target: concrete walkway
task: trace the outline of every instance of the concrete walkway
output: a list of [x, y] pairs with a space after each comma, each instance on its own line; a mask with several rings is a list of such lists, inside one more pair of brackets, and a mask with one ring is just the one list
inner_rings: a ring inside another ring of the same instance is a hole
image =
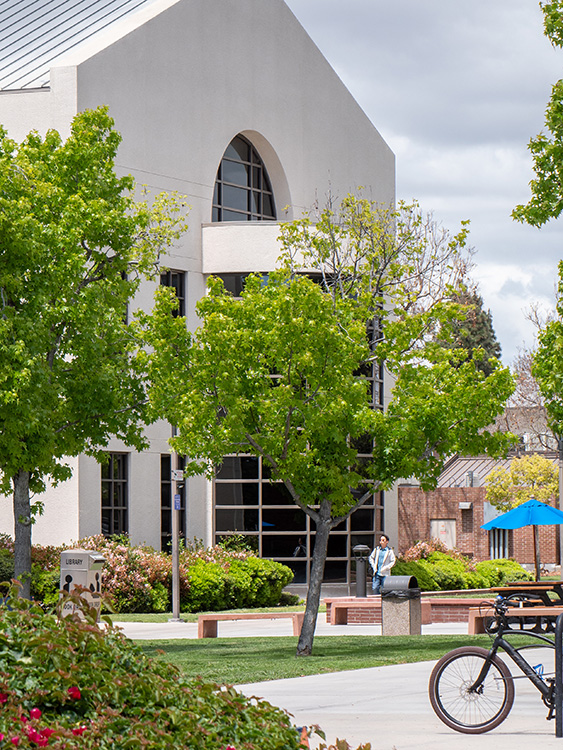
[[[525, 750], [535, 746], [545, 750], [563, 750], [563, 739], [555, 738], [555, 721], [545, 721], [547, 712], [537, 691], [526, 678], [515, 680], [516, 698], [511, 714], [497, 729], [482, 735], [465, 735], [451, 730], [439, 721], [433, 712], [428, 699], [428, 681], [434, 662], [381, 667], [236, 686], [246, 695], [260, 697], [289, 711], [297, 725], [321, 725], [331, 743], [337, 737], [346, 738], [354, 750], [361, 743], [371, 742], [372, 750]], [[127, 636], [136, 639], [197, 638], [197, 625], [192, 623], [123, 623], [122, 627]], [[239, 637], [291, 635], [291, 622], [287, 620], [272, 621], [230, 622], [219, 623], [219, 637]], [[323, 615], [318, 622], [317, 635], [380, 635], [380, 626], [368, 625], [331, 626], [325, 623]], [[423, 625], [423, 633], [467, 633], [467, 623]], [[553, 670], [553, 651], [533, 653], [533, 664], [544, 662], [546, 673]], [[510, 668], [514, 676], [520, 674], [516, 668]]]

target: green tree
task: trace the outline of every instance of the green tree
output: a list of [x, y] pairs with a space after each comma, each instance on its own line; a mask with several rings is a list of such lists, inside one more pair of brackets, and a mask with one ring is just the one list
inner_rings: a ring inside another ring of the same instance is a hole
[[[537, 454], [531, 454], [513, 460], [508, 470], [501, 468], [492, 471], [487, 478], [486, 500], [495, 507], [505, 512], [531, 499], [549, 503], [558, 496], [558, 467], [551, 461]], [[534, 556], [536, 580], [540, 581], [539, 543], [536, 526], [533, 526], [534, 542]]]
[[451, 324], [451, 348], [465, 351], [465, 359], [475, 359], [476, 367], [486, 375], [490, 375], [495, 366], [489, 360], [499, 359], [501, 355], [501, 346], [497, 339], [493, 326], [491, 311], [483, 309], [483, 299], [476, 291], [462, 290], [452, 296], [452, 300], [463, 306], [464, 314], [457, 320], [453, 320]]
[[486, 499], [493, 506], [504, 512], [508, 511], [533, 498], [542, 502], [548, 503], [558, 496], [558, 470], [556, 465], [548, 459], [538, 454], [530, 454], [513, 460], [508, 470], [501, 468], [496, 469], [491, 472], [487, 479]]
[[2, 128], [0, 134], [0, 491], [13, 495], [15, 530], [15, 574], [24, 581], [23, 593], [28, 595], [31, 564], [31, 529], [35, 513], [42, 511], [40, 502], [31, 505], [30, 493], [44, 490], [47, 479], [55, 483], [71, 476], [64, 458], [85, 452], [101, 457], [101, 450], [114, 434], [130, 445], [141, 447], [146, 398], [143, 378], [132, 369], [132, 342], [127, 323], [127, 307], [142, 277], [154, 273], [160, 252], [180, 233], [183, 223], [178, 200], [158, 195], [152, 206], [132, 200], [133, 178], [115, 176], [114, 159], [121, 139], [104, 107], [75, 116], [69, 137], [64, 143], [58, 133], [50, 130], [44, 138], [33, 132], [19, 145], [10, 139]]
[[[316, 534], [305, 616], [297, 650], [298, 656], [311, 654], [329, 533], [377, 491], [387, 489], [400, 477], [417, 476], [425, 488], [434, 485], [446, 458], [453, 453], [498, 452], [508, 445], [508, 437], [482, 429], [491, 424], [513, 388], [509, 371], [497, 365], [488, 379], [468, 360], [452, 365], [452, 351], [436, 344], [433, 332], [457, 316], [459, 306], [448, 300], [448, 283], [436, 283], [440, 270], [449, 281], [461, 272], [463, 234], [437, 245], [424, 229], [425, 221], [416, 208], [405, 206], [394, 212], [351, 196], [344, 201], [340, 215], [327, 208], [315, 224], [302, 220], [283, 226], [283, 269], [264, 279], [251, 275], [239, 300], [227, 294], [220, 281], [211, 279], [208, 294], [196, 307], [202, 326], [191, 335], [182, 321], [170, 314], [175, 300], [166, 290], [159, 290], [153, 314], [140, 316], [145, 341], [151, 348], [139, 353], [151, 381], [150, 397], [155, 413], [177, 426], [179, 434], [171, 441], [175, 450], [189, 456], [187, 472], [212, 474], [226, 453], [248, 453], [263, 457], [275, 480], [283, 481], [296, 504], [314, 521]], [[366, 376], [383, 360], [395, 379], [388, 409], [375, 408]], [[366, 438], [372, 447], [372, 458], [364, 456]]]
[[[559, 217], [563, 209], [563, 80], [559, 80], [553, 86], [550, 100], [545, 111], [545, 126], [548, 133], [541, 133], [529, 141], [528, 148], [532, 155], [535, 177], [530, 183], [532, 196], [526, 205], [517, 205], [512, 214], [515, 219], [537, 227], [541, 226], [551, 219]], [[559, 48], [563, 48], [563, 0], [551, 0], [540, 4], [544, 14], [544, 30], [552, 45]]]

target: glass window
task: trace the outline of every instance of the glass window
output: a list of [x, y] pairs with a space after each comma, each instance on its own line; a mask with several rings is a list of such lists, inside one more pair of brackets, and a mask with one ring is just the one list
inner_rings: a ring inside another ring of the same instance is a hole
[[212, 222], [275, 220], [276, 216], [274, 199], [267, 171], [257, 151], [247, 139], [240, 135], [234, 138], [227, 148], [218, 169], [214, 191], [212, 218]]
[[110, 453], [106, 461], [101, 466], [101, 520], [102, 534], [109, 536], [116, 534], [128, 534], [128, 475], [127, 471], [128, 461], [128, 454]]
[[178, 310], [174, 311], [174, 316], [179, 316], [184, 317], [186, 309], [185, 294], [185, 272], [168, 270], [162, 272], [160, 275], [160, 282], [161, 286], [167, 286], [175, 289], [176, 294], [179, 303]]

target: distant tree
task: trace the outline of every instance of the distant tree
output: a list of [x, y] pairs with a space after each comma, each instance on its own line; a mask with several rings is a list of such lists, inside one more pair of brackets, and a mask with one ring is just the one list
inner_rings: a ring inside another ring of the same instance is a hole
[[[458, 314], [458, 305], [450, 300], [452, 283], [464, 277], [463, 233], [456, 238], [442, 232], [415, 207], [402, 206], [394, 212], [349, 195], [339, 213], [327, 208], [313, 224], [307, 218], [282, 226], [283, 268], [267, 278], [250, 277], [239, 300], [227, 294], [218, 280], [211, 280], [207, 296], [196, 305], [202, 326], [191, 335], [182, 321], [170, 314], [175, 300], [164, 290], [159, 290], [153, 314], [140, 316], [146, 345], [138, 354], [152, 382], [150, 395], [155, 414], [178, 426], [178, 435], [171, 442], [176, 451], [188, 456], [186, 472], [212, 475], [226, 453], [249, 453], [262, 458], [275, 480], [283, 482], [294, 501], [315, 522], [315, 543], [304, 622], [297, 648], [298, 655], [311, 655], [330, 532], [378, 491], [389, 488], [398, 478], [416, 476], [424, 487], [431, 488], [450, 454], [498, 453], [508, 448], [510, 437], [487, 430], [513, 388], [510, 372], [498, 364], [486, 378], [470, 359], [452, 366], [452, 351], [436, 344], [434, 332]], [[394, 379], [386, 411], [376, 408], [368, 377], [382, 360]], [[365, 442], [371, 446], [371, 457], [366, 455]]]
[[516, 507], [532, 498], [544, 502], [549, 503], [558, 497], [558, 469], [554, 462], [538, 454], [530, 454], [513, 460], [508, 470], [500, 468], [492, 471], [487, 478], [486, 499], [493, 506], [504, 512]]
[[[487, 478], [486, 499], [493, 506], [505, 512], [514, 508], [531, 499], [550, 504], [558, 497], [558, 467], [554, 462], [537, 454], [531, 454], [513, 460], [508, 470], [500, 468], [492, 471]], [[539, 545], [536, 527], [534, 525], [534, 559], [536, 571], [536, 580], [540, 581]]]
[[501, 358], [501, 346], [497, 339], [493, 326], [491, 312], [483, 308], [483, 299], [476, 291], [462, 290], [452, 294], [452, 300], [463, 306], [459, 319], [450, 322], [451, 347], [459, 352], [465, 351], [465, 355], [460, 361], [467, 359], [474, 359], [476, 367], [486, 375], [490, 375], [494, 369], [494, 364], [489, 361]]
[[146, 403], [144, 379], [133, 368], [133, 342], [127, 324], [127, 308], [143, 276], [154, 274], [159, 256], [184, 227], [177, 200], [158, 195], [152, 206], [132, 200], [133, 178], [115, 176], [114, 161], [120, 139], [105, 108], [78, 114], [73, 120], [70, 136], [64, 143], [58, 133], [50, 130], [44, 138], [33, 132], [19, 145], [0, 127], [0, 492], [13, 495], [15, 534], [15, 575], [23, 581], [23, 595], [29, 595], [29, 576], [31, 569], [31, 527], [41, 503], [31, 505], [30, 493], [42, 492], [48, 479], [55, 483], [68, 478], [71, 472], [64, 458], [85, 452], [100, 457], [111, 436], [117, 436], [128, 444], [142, 448]]

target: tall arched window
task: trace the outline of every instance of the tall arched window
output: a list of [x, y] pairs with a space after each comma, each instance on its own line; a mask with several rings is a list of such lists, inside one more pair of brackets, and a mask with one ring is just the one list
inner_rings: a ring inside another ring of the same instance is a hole
[[224, 154], [218, 170], [214, 192], [212, 222], [276, 220], [274, 197], [266, 169], [257, 151], [247, 139], [239, 134], [231, 141]]

